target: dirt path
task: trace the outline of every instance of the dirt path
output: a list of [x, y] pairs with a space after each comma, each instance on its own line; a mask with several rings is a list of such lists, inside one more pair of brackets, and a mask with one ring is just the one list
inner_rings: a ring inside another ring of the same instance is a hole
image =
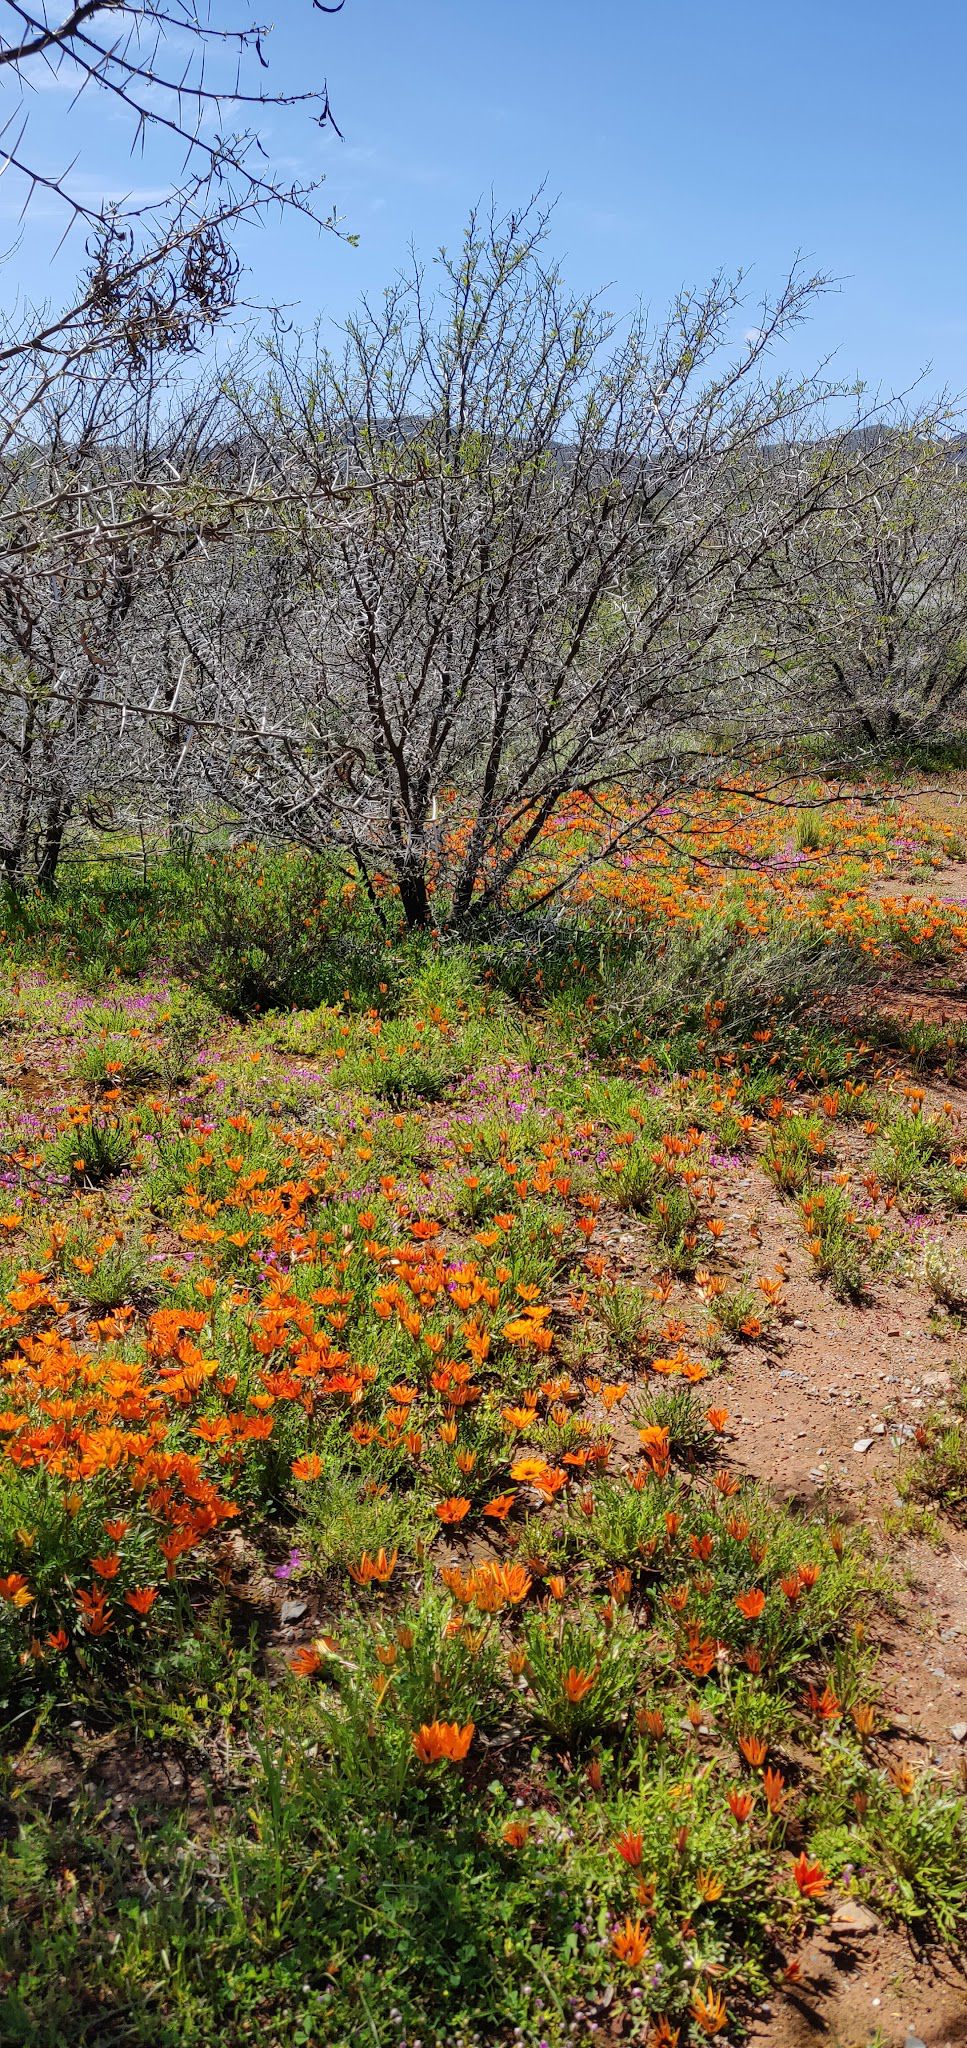
[[835, 1914], [829, 1930], [815, 1935], [799, 1955], [800, 1976], [763, 2008], [748, 2037], [750, 2048], [872, 2048], [912, 2048], [919, 2042], [926, 2048], [960, 2048], [967, 2039], [967, 1979], [946, 1960], [918, 1954], [902, 1936], [880, 1926], [871, 1915], [869, 1928], [836, 1927]]
[[[782, 1318], [767, 1341], [731, 1347], [720, 1373], [706, 1385], [716, 1405], [729, 1409], [728, 1459], [781, 1497], [817, 1507], [826, 1502], [844, 1523], [865, 1525], [873, 1551], [887, 1566], [894, 1591], [875, 1627], [883, 1735], [897, 1761], [936, 1766], [953, 1788], [967, 1787], [967, 1532], [943, 1524], [942, 1546], [886, 1535], [882, 1516], [899, 1508], [898, 1473], [915, 1448], [914, 1431], [943, 1401], [967, 1361], [967, 1337], [954, 1320], [940, 1314], [912, 1256], [910, 1277], [881, 1277], [863, 1304], [840, 1301], [815, 1273], [794, 1204], [780, 1197], [754, 1159], [718, 1175], [726, 1230], [715, 1249], [735, 1282], [753, 1273], [784, 1275]], [[967, 2040], [967, 1976], [848, 1902], [801, 1953], [799, 1978], [775, 1994], [751, 2033], [755, 2048], [804, 2048], [826, 2042], [830, 2048], [905, 2048], [911, 2035], [926, 2048], [960, 2048]], [[644, 1281], [655, 1256], [637, 1219], [614, 1211], [603, 1223], [596, 1244], [622, 1278]], [[926, 1105], [951, 1104], [954, 1126], [967, 1131], [967, 1092], [944, 1082], [926, 1085]], [[955, 1258], [967, 1252], [964, 1218], [932, 1221], [929, 1233]], [[695, 1317], [694, 1292], [677, 1284], [666, 1311]]]

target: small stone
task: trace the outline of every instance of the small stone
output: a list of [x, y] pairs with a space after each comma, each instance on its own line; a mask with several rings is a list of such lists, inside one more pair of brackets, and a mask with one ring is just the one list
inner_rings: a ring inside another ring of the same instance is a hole
[[960, 1743], [967, 1741], [967, 1722], [963, 1721], [958, 1721], [950, 1726], [950, 1734], [954, 1740]]
[[307, 1602], [303, 1600], [287, 1599], [282, 1605], [280, 1618], [283, 1625], [288, 1625], [299, 1621], [307, 1611]]
[[873, 1934], [878, 1926], [877, 1918], [869, 1908], [856, 1900], [845, 1900], [835, 1910], [829, 1922], [832, 1934], [849, 1935], [858, 1937]]
[[873, 1437], [862, 1437], [854, 1442], [852, 1448], [855, 1454], [865, 1454], [872, 1448], [874, 1440]]
[[911, 2031], [908, 2031], [904, 2044], [904, 2048], [926, 2048], [926, 2045], [921, 2038]]

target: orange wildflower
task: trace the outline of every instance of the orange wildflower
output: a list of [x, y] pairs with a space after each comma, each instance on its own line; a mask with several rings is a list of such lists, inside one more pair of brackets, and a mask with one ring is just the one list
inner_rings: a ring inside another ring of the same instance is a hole
[[515, 1820], [506, 1825], [502, 1834], [502, 1839], [507, 1846], [513, 1849], [519, 1849], [523, 1847], [529, 1838], [530, 1830], [529, 1824], [522, 1820]]
[[420, 1762], [428, 1765], [440, 1761], [456, 1762], [466, 1758], [475, 1729], [474, 1721], [469, 1721], [462, 1727], [455, 1722], [448, 1723], [435, 1720], [428, 1724], [422, 1724], [412, 1737], [412, 1746]]
[[710, 1987], [704, 1991], [697, 1986], [691, 1999], [691, 2012], [702, 2031], [711, 2037], [723, 2031], [727, 2023], [727, 2009], [723, 1996], [717, 1989]]
[[695, 1677], [707, 1677], [717, 1656], [717, 1645], [714, 1638], [703, 1638], [696, 1634], [690, 1642], [688, 1650], [681, 1657], [682, 1666]]
[[614, 1845], [618, 1854], [629, 1867], [636, 1868], [641, 1865], [643, 1849], [643, 1834], [639, 1831], [625, 1830], [617, 1839]]
[[807, 1707], [822, 1719], [835, 1719], [842, 1713], [841, 1703], [832, 1688], [827, 1684], [821, 1694], [813, 1683], [810, 1683], [804, 1697]]
[[322, 1667], [323, 1659], [316, 1646], [309, 1644], [296, 1651], [289, 1660], [289, 1667], [295, 1675], [303, 1677], [313, 1677]]
[[27, 1580], [19, 1573], [13, 1572], [0, 1580], [0, 1600], [6, 1601], [17, 1607], [23, 1607], [30, 1603], [32, 1596]]
[[436, 1505], [435, 1513], [440, 1522], [445, 1526], [452, 1526], [461, 1522], [470, 1511], [471, 1503], [469, 1499], [462, 1497], [451, 1497]]
[[803, 1851], [793, 1865], [793, 1876], [798, 1890], [803, 1897], [811, 1899], [822, 1897], [828, 1887], [829, 1879], [822, 1865], [817, 1862], [811, 1862], [807, 1854]]
[[740, 1491], [741, 1483], [737, 1475], [726, 1468], [722, 1468], [713, 1474], [712, 1483], [723, 1498], [731, 1497]]
[[320, 1456], [314, 1453], [307, 1453], [294, 1460], [291, 1467], [292, 1477], [298, 1481], [313, 1481], [321, 1475], [323, 1468], [323, 1462]]
[[374, 1560], [365, 1551], [356, 1565], [347, 1565], [350, 1576], [359, 1584], [365, 1586], [375, 1581], [381, 1584], [387, 1584], [392, 1576], [398, 1560], [398, 1550], [394, 1549], [389, 1555], [381, 1546]]
[[670, 1445], [668, 1428], [657, 1425], [649, 1425], [639, 1430], [639, 1439], [645, 1458], [657, 1476], [662, 1477], [668, 1472], [670, 1465]]
[[486, 1505], [482, 1511], [485, 1517], [496, 1520], [505, 1520], [517, 1497], [514, 1492], [507, 1492], [497, 1496]]
[[574, 1704], [580, 1703], [594, 1687], [598, 1677], [599, 1667], [595, 1667], [592, 1671], [580, 1670], [572, 1665], [562, 1679], [562, 1689], [567, 1699]]
[[617, 1959], [631, 1969], [637, 1968], [643, 1960], [647, 1952], [651, 1938], [650, 1929], [642, 1927], [639, 1919], [632, 1920], [628, 1917], [616, 1928], [612, 1936], [612, 1950]]
[[770, 1766], [763, 1772], [762, 1783], [766, 1801], [770, 1814], [775, 1815], [779, 1813], [787, 1797], [787, 1792], [782, 1774]]
[[138, 1615], [143, 1616], [147, 1614], [157, 1597], [157, 1588], [151, 1587], [144, 1588], [134, 1588], [128, 1591], [125, 1596], [126, 1604]]

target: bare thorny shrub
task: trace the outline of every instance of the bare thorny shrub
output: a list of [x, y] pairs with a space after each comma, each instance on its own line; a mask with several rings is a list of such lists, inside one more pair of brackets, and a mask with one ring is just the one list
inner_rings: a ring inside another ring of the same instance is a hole
[[[936, 736], [959, 711], [967, 685], [967, 465], [957, 412], [946, 400], [914, 408], [888, 407], [874, 425], [843, 442], [839, 452], [841, 476], [820, 515], [798, 525], [767, 572], [772, 598], [759, 606], [774, 645], [774, 676], [796, 702], [811, 704], [813, 719], [839, 729], [867, 752]], [[811, 464], [828, 468], [829, 451], [810, 450]]]
[[813, 379], [790, 385], [768, 374], [768, 353], [806, 310], [820, 282], [794, 274], [736, 355], [727, 350], [740, 285], [719, 278], [705, 293], [681, 297], [659, 329], [636, 318], [622, 333], [593, 298], [574, 298], [546, 254], [546, 218], [534, 207], [522, 217], [473, 217], [456, 256], [441, 255], [435, 285], [417, 264], [347, 326], [341, 353], [276, 336], [263, 383], [235, 393], [241, 428], [280, 513], [269, 547], [234, 537], [215, 572], [172, 587], [177, 616], [211, 734], [204, 765], [212, 790], [262, 836], [343, 850], [370, 890], [389, 877], [410, 925], [439, 921], [461, 924], [501, 903], [523, 875], [540, 902], [545, 828], [577, 791], [597, 805], [605, 851], [615, 853], [649, 830], [649, 807], [610, 812], [609, 791], [647, 792], [651, 803], [710, 777], [717, 759], [704, 736], [714, 718], [730, 723], [730, 752], [763, 738], [762, 653], [729, 630], [741, 596], [799, 527], [828, 503], [833, 468], [776, 461], [777, 444], [798, 444], [827, 391]]
[[[26, 213], [37, 193], [85, 252], [74, 295], [56, 309], [23, 305], [3, 322], [0, 341], [0, 862], [8, 879], [52, 882], [69, 822], [83, 819], [92, 830], [115, 817], [122, 792], [141, 827], [152, 822], [186, 740], [178, 715], [148, 729], [136, 711], [145, 681], [170, 696], [170, 661], [159, 595], [172, 568], [224, 525], [238, 497], [237, 464], [212, 463], [215, 413], [207, 350], [212, 335], [238, 308], [241, 272], [233, 238], [238, 227], [286, 210], [331, 229], [337, 221], [322, 211], [319, 182], [295, 183], [274, 165], [257, 132], [269, 110], [334, 128], [325, 85], [298, 90], [266, 79], [266, 32], [229, 1], [215, 13], [188, 0], [161, 7], [148, 0], [89, 0], [65, 9], [5, 0], [0, 8], [0, 78], [4, 83], [4, 190], [19, 190]], [[98, 202], [71, 149], [66, 169], [45, 161], [30, 119], [35, 88], [52, 77], [73, 90], [67, 127], [89, 102], [127, 121], [133, 148], [150, 147], [161, 196]], [[320, 14], [338, 12], [343, 0], [313, 2]]]
[[159, 628], [158, 594], [183, 558], [199, 544], [199, 521], [174, 512], [171, 477], [198, 476], [211, 455], [218, 394], [201, 381], [186, 394], [170, 387], [164, 366], [151, 357], [135, 373], [126, 359], [72, 365], [31, 412], [30, 437], [9, 454], [0, 479], [0, 524], [7, 542], [0, 557], [0, 636], [3, 694], [0, 704], [0, 779], [5, 797], [0, 827], [0, 862], [11, 881], [31, 871], [44, 887], [53, 882], [66, 831], [72, 820], [97, 833], [131, 811], [155, 814], [169, 782], [170, 733], [158, 729], [147, 752], [142, 729], [128, 743], [125, 710], [152, 668], [160, 678], [170, 667], [171, 653]]
[[[271, 110], [300, 111], [317, 128], [335, 127], [326, 84], [276, 86], [266, 78], [270, 32], [228, 0], [216, 8], [193, 0], [81, 0], [63, 7], [46, 0], [0, 0], [0, 74], [6, 93], [2, 139], [5, 175], [19, 186], [25, 211], [38, 191], [55, 201], [68, 226], [77, 223], [93, 234], [99, 258], [80, 300], [32, 338], [43, 346], [83, 313], [86, 298], [106, 313], [117, 309], [125, 267], [141, 237], [140, 255], [148, 266], [179, 223], [184, 264], [177, 293], [187, 306], [198, 296], [199, 249], [206, 246], [214, 269], [235, 263], [224, 230], [235, 220], [284, 205], [332, 228], [337, 219], [320, 211], [319, 183], [283, 180], [257, 132]], [[128, 127], [133, 151], [156, 145], [183, 173], [166, 196], [117, 202], [92, 198], [76, 156], [62, 169], [46, 164], [33, 135], [30, 115], [35, 88], [53, 80], [72, 90], [71, 112], [90, 103]], [[338, 14], [346, 0], [307, 0], [306, 16]], [[108, 259], [112, 250], [120, 270], [115, 274]]]

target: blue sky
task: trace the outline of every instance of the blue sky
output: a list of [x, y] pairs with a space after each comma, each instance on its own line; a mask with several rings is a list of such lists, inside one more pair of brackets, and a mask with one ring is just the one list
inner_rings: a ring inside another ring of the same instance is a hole
[[[303, 172], [326, 171], [328, 199], [361, 240], [356, 250], [293, 222], [245, 239], [258, 296], [283, 299], [306, 324], [319, 314], [341, 317], [362, 289], [379, 290], [413, 239], [425, 252], [455, 238], [471, 201], [490, 192], [510, 206], [543, 181], [558, 201], [553, 242], [576, 286], [608, 285], [607, 303], [620, 312], [642, 299], [657, 310], [681, 283], [698, 283], [720, 267], [747, 266], [753, 294], [775, 284], [796, 251], [840, 280], [793, 349], [799, 364], [836, 350], [839, 373], [898, 389], [932, 366], [930, 383], [967, 388], [967, 182], [962, 139], [962, 88], [967, 69], [967, 11], [960, 0], [879, 0], [692, 0], [349, 0], [335, 19], [313, 11], [309, 0], [254, 1], [253, 14], [274, 15], [269, 82], [328, 82], [342, 143], [274, 112], [264, 125], [265, 146]], [[91, 193], [161, 185], [164, 166], [156, 154], [131, 162], [128, 131], [94, 102], [70, 116], [67, 92], [48, 86], [34, 95], [31, 142], [40, 161], [59, 168], [79, 149], [78, 173]], [[78, 261], [68, 252], [50, 270], [57, 225], [44, 204], [34, 207], [6, 270], [6, 286], [44, 297]], [[13, 238], [16, 202], [8, 179], [0, 185], [0, 226]], [[215, 19], [237, 13], [230, 0], [214, 0]]]

